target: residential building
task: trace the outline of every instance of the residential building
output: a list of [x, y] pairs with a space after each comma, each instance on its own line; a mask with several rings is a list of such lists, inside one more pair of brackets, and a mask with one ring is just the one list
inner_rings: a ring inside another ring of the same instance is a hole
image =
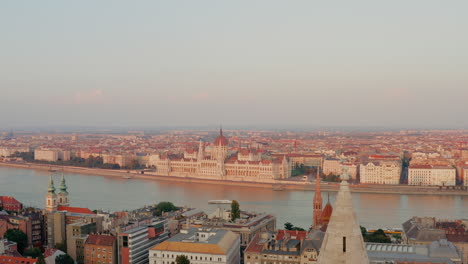
[[415, 245], [429, 245], [435, 241], [446, 240], [453, 243], [459, 250], [464, 257], [463, 264], [467, 264], [468, 262], [468, 239], [468, 220], [437, 220], [432, 217], [414, 217], [403, 223], [403, 229], [402, 238], [404, 243]]
[[457, 264], [462, 264], [462, 258], [461, 254], [454, 244], [443, 239], [441, 240], [435, 241], [428, 245], [391, 244], [366, 243], [366, 248], [371, 264], [403, 263], [434, 263]]
[[88, 236], [88, 234], [92, 234], [97, 232], [97, 226], [96, 222], [87, 222], [82, 221], [78, 222], [72, 223], [66, 225], [66, 238], [67, 252], [76, 262], [80, 264], [84, 263], [84, 244]]
[[150, 249], [168, 238], [167, 219], [162, 220], [156, 219], [148, 223], [141, 223], [130, 225], [119, 233], [117, 238], [118, 240], [117, 251], [119, 264], [139, 264], [148, 263], [148, 253]]
[[61, 161], [65, 161], [70, 160], [71, 155], [70, 151], [68, 151], [57, 149], [43, 149], [39, 148], [34, 150], [34, 159], [37, 160], [55, 162], [61, 160]]
[[0, 196], [0, 208], [3, 208], [3, 210], [19, 212], [23, 207], [23, 205], [13, 197], [9, 196]]
[[270, 214], [260, 214], [245, 212], [241, 212], [241, 218], [237, 219], [233, 222], [230, 221], [230, 213], [224, 213], [221, 209], [221, 212], [217, 211], [214, 213], [208, 216], [208, 218], [201, 221], [193, 221], [196, 223], [201, 223], [202, 226], [206, 228], [213, 228], [222, 229], [226, 230], [231, 231], [239, 235], [241, 248], [245, 248], [252, 239], [257, 233], [268, 231], [272, 231], [276, 230], [276, 217]]
[[337, 159], [325, 159], [323, 162], [323, 174], [325, 175], [329, 175], [331, 174], [336, 175], [340, 175], [342, 171], [342, 167], [341, 162]]
[[84, 250], [85, 253], [84, 264], [117, 264], [116, 251], [116, 237], [109, 235], [104, 235], [92, 234], [88, 236], [88, 237], [85, 243]]
[[305, 231], [285, 230], [279, 230], [275, 232], [264, 232], [256, 235], [244, 252], [244, 264], [251, 264], [275, 263], [294, 264], [310, 264], [317, 263], [318, 254], [324, 237], [324, 232], [318, 230], [314, 230], [310, 232]]
[[464, 186], [468, 186], [468, 166], [464, 166], [466, 167], [463, 167], [462, 172], [462, 176], [463, 174], [462, 178], [463, 184]]
[[183, 230], [178, 234], [159, 244], [151, 248], [149, 252], [149, 264], [168, 264], [176, 261], [177, 256], [183, 255], [187, 256], [192, 264], [236, 264], [240, 263], [240, 240], [238, 235], [230, 231], [220, 229], [204, 228], [192, 228], [188, 230]]
[[411, 165], [408, 170], [408, 185], [429, 186], [456, 186], [456, 170], [454, 167], [448, 166], [421, 165], [420, 165]]
[[401, 162], [394, 160], [378, 160], [374, 161], [370, 161], [366, 163], [360, 164], [360, 183], [383, 184], [399, 184], [400, 180], [402, 167]]

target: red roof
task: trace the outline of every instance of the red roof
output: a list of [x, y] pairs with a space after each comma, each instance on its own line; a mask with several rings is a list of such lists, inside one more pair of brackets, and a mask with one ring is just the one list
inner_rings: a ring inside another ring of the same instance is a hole
[[277, 233], [276, 240], [281, 240], [286, 236], [284, 235], [289, 234], [291, 239], [295, 239], [300, 240], [305, 239], [307, 235], [307, 233], [306, 231], [288, 230], [278, 230]]
[[60, 211], [66, 211], [71, 213], [88, 214], [95, 214], [94, 212], [87, 208], [74, 207], [60, 206], [59, 206], [57, 210]]
[[7, 196], [0, 196], [0, 203], [7, 204], [21, 205], [21, 203], [14, 198], [15, 197]]
[[220, 130], [220, 134], [216, 139], [214, 142], [214, 145], [217, 146], [226, 146], [228, 145], [228, 141], [223, 135], [222, 130]]
[[47, 248], [44, 253], [43, 256], [44, 254], [44, 258], [46, 258], [53, 255], [58, 249], [48, 248]]
[[109, 246], [113, 246], [114, 243], [116, 239], [114, 236], [108, 235], [89, 235], [85, 243], [86, 244], [92, 245]]
[[261, 238], [260, 237], [260, 233], [257, 233], [249, 244], [247, 248], [246, 248], [244, 252], [253, 252], [258, 253], [262, 252], [263, 247], [263, 243], [260, 243]]
[[330, 203], [327, 203], [325, 207], [322, 212], [321, 217], [322, 222], [324, 222], [328, 223], [331, 217], [333, 209]]
[[30, 258], [18, 257], [9, 256], [1, 255], [0, 258], [0, 264], [29, 264], [36, 263], [37, 261], [37, 259]]

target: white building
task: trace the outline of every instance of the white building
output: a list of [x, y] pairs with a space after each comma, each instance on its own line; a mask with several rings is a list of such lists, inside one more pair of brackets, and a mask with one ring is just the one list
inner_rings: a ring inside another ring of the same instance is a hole
[[204, 228], [192, 228], [188, 230], [183, 230], [175, 236], [153, 247], [149, 252], [149, 264], [167, 264], [176, 263], [177, 256], [182, 255], [187, 256], [191, 264], [206, 264], [210, 263], [217, 264], [236, 264], [240, 263], [240, 240], [238, 235], [230, 231], [218, 229]]
[[29, 147], [4, 147], [0, 148], [0, 157], [7, 157], [11, 156], [17, 152], [30, 152]]
[[452, 167], [448, 166], [419, 165], [413, 165], [409, 167], [408, 174], [408, 185], [433, 186], [456, 186], [456, 169]]
[[463, 167], [462, 173], [463, 177], [463, 184], [464, 186], [468, 186], [468, 167]]
[[335, 159], [325, 159], [323, 162], [323, 174], [325, 175], [329, 175], [331, 174], [336, 175], [340, 175], [342, 171], [342, 166], [339, 160]]
[[144, 223], [146, 220], [141, 223], [135, 223], [126, 227], [124, 231], [120, 232], [117, 237], [118, 241], [118, 263], [125, 264], [148, 264], [148, 251], [156, 245], [167, 239], [169, 235], [168, 230], [168, 223], [167, 219], [161, 220], [156, 219], [150, 223]]
[[393, 160], [383, 160], [379, 161], [373, 161], [366, 164], [360, 164], [360, 183], [383, 184], [399, 184], [400, 180], [401, 173], [402, 167], [401, 162]]
[[70, 160], [70, 151], [63, 150], [57, 149], [36, 149], [34, 152], [34, 159], [36, 160], [49, 161], [54, 162], [60, 160], [65, 161]]

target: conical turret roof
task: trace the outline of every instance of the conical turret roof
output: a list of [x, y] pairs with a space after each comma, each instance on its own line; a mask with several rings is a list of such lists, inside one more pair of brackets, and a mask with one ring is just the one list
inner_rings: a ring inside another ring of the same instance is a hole
[[62, 172], [62, 176], [61, 183], [59, 189], [59, 193], [67, 193], [67, 188], [64, 177], [64, 175]]
[[345, 171], [342, 175], [342, 180], [327, 230], [321, 248], [318, 259], [318, 264], [367, 264], [369, 261], [367, 253], [359, 225], [353, 207], [351, 195], [347, 180], [349, 177]]
[[55, 194], [55, 189], [56, 191], [53, 180], [52, 175], [50, 175], [50, 179], [49, 183], [48, 192], [51, 193]]

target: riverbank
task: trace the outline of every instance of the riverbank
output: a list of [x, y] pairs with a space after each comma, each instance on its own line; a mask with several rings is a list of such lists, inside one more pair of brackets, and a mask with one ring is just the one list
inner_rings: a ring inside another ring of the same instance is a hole
[[[117, 177], [121, 179], [126, 178], [132, 178], [150, 180], [170, 181], [177, 182], [207, 184], [222, 185], [263, 188], [282, 190], [294, 190], [313, 191], [316, 185], [312, 183], [306, 184], [301, 181], [277, 181], [274, 183], [262, 183], [242, 181], [226, 181], [207, 179], [201, 179], [189, 177], [166, 176], [150, 174], [150, 175], [120, 170], [113, 170], [92, 168], [65, 166], [31, 163], [22, 163], [0, 162], [0, 166], [27, 169], [48, 171], [49, 170], [61, 171], [73, 173], [102, 176]], [[425, 187], [402, 185], [368, 185], [351, 185], [351, 191], [358, 193], [393, 194], [439, 195], [445, 195], [468, 196], [468, 191], [464, 190], [449, 190], [443, 189], [441, 190], [437, 187]], [[322, 191], [336, 192], [340, 186], [336, 183], [322, 183], [321, 187]]]

